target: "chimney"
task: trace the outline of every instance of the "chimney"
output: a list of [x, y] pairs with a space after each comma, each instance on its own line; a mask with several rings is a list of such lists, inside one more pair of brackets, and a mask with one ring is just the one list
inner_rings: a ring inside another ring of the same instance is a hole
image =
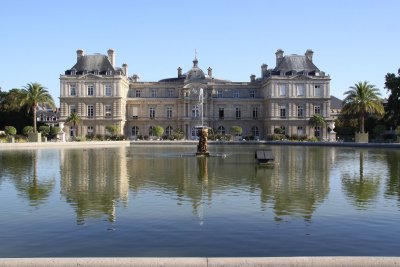
[[208, 69], [208, 75], [211, 79], [212, 77], [212, 69], [210, 66]]
[[125, 62], [123, 65], [122, 63], [122, 66], [125, 76], [128, 76], [128, 66]]
[[256, 76], [257, 75], [252, 74], [250, 77], [250, 81], [253, 82], [255, 82]]
[[310, 49], [308, 49], [305, 54], [305, 55], [312, 63], [313, 58], [313, 54], [314, 52]]
[[261, 77], [264, 78], [267, 76], [268, 69], [268, 65], [266, 64], [262, 64], [261, 69]]
[[109, 49], [107, 52], [108, 54], [108, 58], [112, 66], [115, 68], [115, 53], [113, 49]]
[[278, 49], [275, 54], [276, 54], [276, 66], [278, 66], [281, 62], [283, 59], [283, 55], [284, 51], [282, 49]]
[[182, 68], [180, 67], [178, 67], [177, 71], [178, 69], [178, 78], [181, 78], [182, 76]]
[[78, 61], [80, 57], [84, 56], [84, 51], [81, 49], [79, 49], [76, 51], [77, 55], [77, 59]]

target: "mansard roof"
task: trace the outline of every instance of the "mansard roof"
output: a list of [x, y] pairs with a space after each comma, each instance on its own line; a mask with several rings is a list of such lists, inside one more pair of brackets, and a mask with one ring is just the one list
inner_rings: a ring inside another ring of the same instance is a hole
[[314, 71], [317, 72], [321, 71], [305, 56], [299, 55], [286, 55], [275, 68], [274, 71], [288, 72], [290, 71], [303, 72], [301, 71], [310, 72]]
[[336, 97], [331, 95], [331, 109], [342, 109], [343, 103], [344, 102], [340, 99]]
[[85, 55], [78, 58], [77, 62], [71, 69], [66, 71], [66, 74], [70, 74], [72, 70], [75, 70], [77, 74], [82, 74], [83, 72], [94, 73], [92, 72], [97, 72], [100, 74], [104, 74], [108, 71], [112, 71], [113, 72], [117, 70], [112, 66], [112, 65], [106, 55], [99, 54], [96, 54], [92, 55]]

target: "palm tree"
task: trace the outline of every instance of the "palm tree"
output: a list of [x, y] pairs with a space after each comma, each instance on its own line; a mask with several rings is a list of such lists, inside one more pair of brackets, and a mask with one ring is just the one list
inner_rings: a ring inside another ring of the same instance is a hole
[[315, 128], [319, 126], [325, 126], [326, 124], [326, 122], [324, 118], [319, 114], [314, 114], [310, 119], [309, 121], [309, 125]]
[[344, 93], [344, 95], [347, 95], [344, 100], [344, 105], [342, 110], [343, 114], [352, 115], [358, 115], [360, 128], [360, 133], [365, 133], [364, 121], [367, 114], [373, 114], [384, 115], [384, 109], [381, 100], [379, 96], [381, 95], [378, 88], [366, 81], [362, 82], [359, 82], [349, 88], [351, 89]]
[[80, 124], [82, 119], [81, 118], [77, 113], [74, 112], [72, 113], [67, 117], [66, 122], [67, 123], [72, 123], [74, 129], [75, 127], [76, 129], [76, 125]]
[[28, 109], [31, 109], [33, 116], [33, 124], [34, 132], [37, 132], [36, 119], [36, 113], [38, 106], [43, 106], [43, 107], [47, 105], [54, 109], [55, 109], [55, 105], [54, 101], [52, 97], [45, 87], [39, 83], [35, 82], [36, 83], [29, 83], [21, 90], [22, 96], [21, 102], [21, 106], [27, 105]]

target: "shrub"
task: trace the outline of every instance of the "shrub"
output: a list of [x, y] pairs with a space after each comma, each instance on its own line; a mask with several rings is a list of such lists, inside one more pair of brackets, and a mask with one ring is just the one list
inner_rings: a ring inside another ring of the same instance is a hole
[[83, 136], [76, 136], [74, 140], [77, 142], [84, 141], [86, 141], [86, 138]]
[[39, 129], [39, 131], [42, 135], [47, 137], [49, 135], [50, 131], [50, 127], [48, 126], [40, 126]]
[[94, 139], [100, 141], [102, 141], [106, 138], [104, 136], [100, 134], [96, 134], [94, 138]]
[[178, 128], [177, 127], [174, 131], [173, 138], [174, 136], [174, 139], [180, 140], [184, 138], [184, 133], [182, 129]]
[[50, 127], [49, 138], [52, 139], [57, 138], [57, 134], [59, 133], [61, 129], [58, 127]]
[[32, 126], [25, 126], [23, 129], [23, 135], [27, 136], [32, 133], [33, 133], [34, 130]]
[[232, 126], [230, 129], [230, 131], [233, 135], [238, 136], [242, 135], [243, 129], [239, 126]]
[[17, 132], [16, 128], [12, 126], [5, 126], [5, 132], [7, 136], [15, 136]]
[[307, 137], [306, 141], [311, 142], [315, 142], [319, 141], [317, 137], [313, 136], [308, 138]]
[[161, 138], [164, 132], [164, 130], [161, 126], [157, 125], [153, 128], [153, 132], [156, 137], [157, 135], [157, 138]]
[[107, 127], [106, 125], [106, 130], [112, 135], [110, 136], [115, 136], [119, 134], [120, 130], [120, 129], [119, 125], [108, 125]]

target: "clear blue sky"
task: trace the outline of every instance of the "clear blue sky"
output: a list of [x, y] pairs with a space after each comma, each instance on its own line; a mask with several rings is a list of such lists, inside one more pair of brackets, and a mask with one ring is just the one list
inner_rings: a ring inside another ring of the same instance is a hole
[[4, 91], [14, 88], [20, 88], [30, 82], [39, 82], [46, 86], [58, 103], [59, 91], [59, 75], [76, 64], [76, 50], [81, 47], [86, 54], [101, 53], [106, 54], [107, 49], [112, 48], [116, 51], [116, 63], [118, 67], [125, 63], [129, 64], [129, 75], [138, 74], [142, 81], [154, 81], [178, 75], [176, 70], [180, 65], [185, 73], [191, 67], [195, 48], [198, 52], [199, 66], [204, 70], [212, 66], [214, 76], [235, 81], [248, 81], [251, 74], [260, 75], [260, 67], [264, 62], [271, 67], [275, 67], [275, 52], [279, 47], [287, 54], [303, 54], [309, 48], [314, 50], [314, 64], [331, 76], [331, 94], [341, 98], [348, 87], [359, 81], [367, 80], [381, 89], [382, 96], [386, 96], [383, 79], [387, 72], [396, 73], [400, 65], [400, 36], [398, 28], [399, 22], [400, 0], [351, 0], [319, 1], [303, 0], [271, 1], [215, 0], [193, 1], [139, 1], [127, 0], [111, 1], [99, 0], [95, 1], [13, 0], [2, 0], [0, 12], [0, 28], [1, 66], [0, 85]]

